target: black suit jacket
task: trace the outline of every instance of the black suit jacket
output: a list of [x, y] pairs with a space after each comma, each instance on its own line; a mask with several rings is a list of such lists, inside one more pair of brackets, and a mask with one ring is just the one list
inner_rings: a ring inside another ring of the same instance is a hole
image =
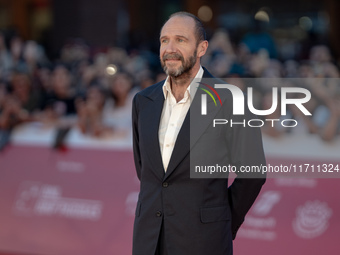
[[[133, 103], [133, 141], [134, 157], [137, 175], [140, 181], [140, 190], [135, 217], [133, 239], [133, 255], [154, 255], [156, 250], [162, 224], [164, 229], [164, 238], [167, 251], [171, 255], [205, 255], [209, 254], [220, 255], [232, 254], [232, 241], [246, 214], [255, 200], [265, 180], [265, 176], [260, 174], [255, 178], [243, 178], [248, 176], [240, 173], [228, 189], [228, 178], [190, 178], [190, 165], [196, 164], [230, 164], [238, 167], [242, 165], [265, 165], [265, 160], [262, 145], [261, 133], [259, 128], [242, 127], [238, 125], [232, 128], [226, 125], [212, 128], [212, 119], [218, 118], [239, 120], [252, 117], [249, 112], [244, 116], [232, 116], [232, 95], [228, 89], [218, 91], [224, 107], [212, 107], [213, 101], [208, 99], [208, 112], [207, 116], [201, 116], [200, 99], [203, 90], [198, 89], [177, 138], [166, 174], [164, 171], [159, 144], [158, 131], [164, 100], [162, 88], [164, 80], [136, 94]], [[205, 68], [203, 78], [209, 78], [214, 79]], [[209, 82], [222, 83], [218, 79]]]

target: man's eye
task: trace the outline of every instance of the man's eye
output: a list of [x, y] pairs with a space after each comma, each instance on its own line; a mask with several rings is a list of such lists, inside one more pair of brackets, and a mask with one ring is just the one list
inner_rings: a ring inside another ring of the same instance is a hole
[[163, 39], [162, 38], [161, 43], [167, 43], [169, 41], [167, 39]]
[[184, 42], [184, 40], [179, 38], [178, 41], [179, 42]]

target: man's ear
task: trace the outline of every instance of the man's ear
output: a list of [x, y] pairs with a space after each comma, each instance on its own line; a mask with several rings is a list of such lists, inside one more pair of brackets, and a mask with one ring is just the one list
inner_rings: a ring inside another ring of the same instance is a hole
[[197, 49], [197, 57], [199, 57], [199, 58], [205, 55], [206, 52], [208, 47], [208, 42], [209, 41], [205, 40], [201, 42], [200, 42]]

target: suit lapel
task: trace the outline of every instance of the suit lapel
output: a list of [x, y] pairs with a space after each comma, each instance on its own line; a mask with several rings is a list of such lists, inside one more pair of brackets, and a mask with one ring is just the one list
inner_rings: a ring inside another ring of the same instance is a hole
[[159, 142], [159, 138], [158, 134], [162, 111], [164, 102], [164, 98], [161, 84], [152, 94], [147, 96], [151, 101], [144, 105], [145, 109], [144, 109], [147, 114], [145, 123], [147, 132], [147, 136], [149, 139], [149, 143], [146, 149], [149, 158], [153, 165], [152, 169], [159, 178], [163, 180], [164, 174], [164, 169], [161, 154]]
[[[201, 95], [206, 93], [204, 91], [198, 88], [204, 87], [203, 83], [199, 83], [194, 99], [186, 116], [176, 140], [175, 146], [169, 163], [167, 171], [163, 179], [166, 179], [174, 171], [177, 166], [188, 154], [191, 148], [195, 145], [199, 138], [204, 132], [212, 122], [214, 118], [220, 109], [220, 107], [216, 107], [211, 97], [207, 96], [207, 115], [201, 116]], [[216, 83], [223, 83], [215, 78], [204, 68], [204, 72], [202, 82], [210, 84], [210, 86], [214, 87], [212, 81]], [[222, 102], [226, 99], [221, 97]]]

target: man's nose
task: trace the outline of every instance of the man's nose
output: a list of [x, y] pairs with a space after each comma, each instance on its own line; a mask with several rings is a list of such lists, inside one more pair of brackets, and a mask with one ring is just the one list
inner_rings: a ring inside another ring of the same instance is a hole
[[177, 49], [175, 44], [171, 39], [165, 47], [165, 52], [169, 53], [173, 53], [177, 51]]

